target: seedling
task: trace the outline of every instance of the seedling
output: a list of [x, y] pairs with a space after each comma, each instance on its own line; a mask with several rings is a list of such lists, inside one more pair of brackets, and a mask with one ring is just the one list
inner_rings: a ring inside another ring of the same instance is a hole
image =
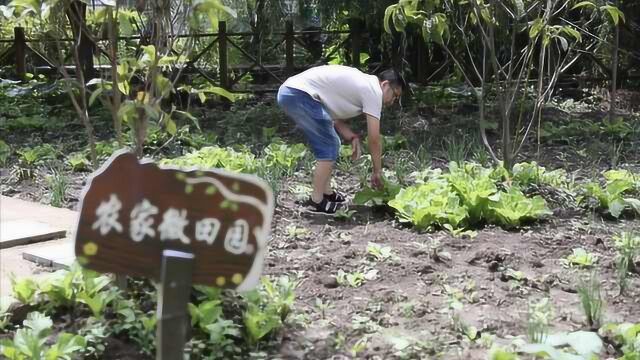
[[528, 338], [531, 343], [543, 343], [549, 334], [549, 327], [554, 315], [553, 308], [549, 298], [543, 298], [538, 301], [532, 301], [529, 303], [527, 315], [527, 334]]
[[66, 200], [66, 194], [69, 186], [69, 182], [67, 176], [60, 172], [56, 170], [52, 170], [52, 175], [48, 176], [47, 179], [49, 190], [51, 194], [51, 198], [50, 202], [52, 206], [57, 207], [62, 207]]
[[324, 301], [320, 298], [319, 297], [315, 299], [315, 307], [317, 308], [321, 315], [321, 319], [326, 319], [326, 315], [328, 310], [329, 310], [334, 307], [333, 306], [329, 301]]
[[286, 233], [288, 237], [299, 239], [303, 238], [311, 232], [307, 229], [302, 227], [298, 227], [294, 225], [291, 225], [286, 228]]
[[349, 209], [345, 207], [340, 209], [335, 212], [334, 216], [337, 220], [346, 221], [351, 220], [353, 216], [356, 212], [356, 210], [349, 210]]
[[375, 243], [369, 242], [367, 246], [367, 256], [375, 261], [384, 261], [388, 259], [393, 255], [391, 247], [387, 246], [383, 246]]
[[640, 237], [634, 233], [624, 232], [617, 236], [614, 237], [614, 245], [617, 251], [616, 262], [617, 274], [621, 295], [626, 290], [627, 284], [627, 279], [629, 272], [635, 270], [635, 258], [640, 255]]
[[588, 268], [593, 266], [598, 260], [598, 256], [592, 253], [588, 252], [582, 248], [577, 248], [572, 250], [572, 254], [568, 255], [565, 259], [561, 259], [561, 264], [566, 267], [571, 267], [575, 266], [584, 268]]
[[361, 272], [357, 271], [352, 273], [347, 273], [340, 269], [336, 276], [336, 280], [339, 285], [344, 286], [348, 286], [354, 288], [360, 287], [364, 284], [365, 280], [365, 274]]
[[582, 307], [586, 317], [587, 323], [592, 329], [597, 329], [601, 322], [602, 311], [604, 304], [604, 300], [601, 291], [601, 284], [595, 272], [591, 272], [586, 278], [582, 278], [577, 288]]

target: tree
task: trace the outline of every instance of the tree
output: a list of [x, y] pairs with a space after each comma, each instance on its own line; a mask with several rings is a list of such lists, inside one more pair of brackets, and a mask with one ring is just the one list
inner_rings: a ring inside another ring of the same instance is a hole
[[[488, 90], [494, 91], [501, 128], [501, 154], [504, 167], [511, 171], [518, 154], [533, 129], [540, 128], [542, 107], [550, 98], [560, 74], [569, 68], [585, 49], [582, 40], [582, 27], [568, 20], [571, 14], [586, 1], [571, 7], [575, 1], [547, 0], [401, 0], [396, 4], [388, 7], [385, 14], [385, 30], [391, 32], [391, 24], [399, 31], [405, 31], [408, 24], [416, 24], [422, 29], [423, 40], [441, 46], [457, 67], [466, 83], [474, 92], [480, 108], [479, 126], [481, 139], [495, 161], [499, 161], [497, 154], [487, 140], [486, 130], [489, 123], [486, 119], [486, 107]], [[588, 23], [590, 18], [582, 21]]]

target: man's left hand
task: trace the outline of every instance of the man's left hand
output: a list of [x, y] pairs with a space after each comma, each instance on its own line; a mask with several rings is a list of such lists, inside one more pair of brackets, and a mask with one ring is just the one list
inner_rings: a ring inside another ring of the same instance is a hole
[[352, 155], [351, 157], [352, 161], [356, 161], [362, 154], [362, 149], [359, 137], [355, 136], [354, 136], [351, 141], [352, 151]]

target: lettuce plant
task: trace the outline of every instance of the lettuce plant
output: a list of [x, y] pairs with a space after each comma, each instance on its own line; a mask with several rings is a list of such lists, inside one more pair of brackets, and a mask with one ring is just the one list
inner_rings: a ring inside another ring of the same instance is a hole
[[533, 221], [542, 217], [553, 214], [548, 208], [544, 199], [538, 195], [528, 199], [519, 189], [512, 187], [506, 192], [499, 192], [490, 198], [488, 220], [507, 228], [512, 228], [517, 227], [527, 222]]
[[445, 224], [450, 224], [454, 229], [464, 225], [468, 217], [467, 209], [462, 205], [460, 199], [450, 188], [445, 179], [434, 179], [422, 184], [413, 186], [401, 190], [395, 198], [387, 203], [398, 212], [398, 216], [401, 221], [409, 222], [420, 229], [430, 230], [436, 227], [441, 227]]

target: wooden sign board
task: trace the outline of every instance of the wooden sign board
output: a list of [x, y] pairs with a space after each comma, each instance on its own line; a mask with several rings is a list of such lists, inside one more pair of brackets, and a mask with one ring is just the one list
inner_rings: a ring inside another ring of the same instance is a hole
[[262, 180], [254, 176], [217, 170], [195, 170], [185, 171], [169, 167], [160, 167], [150, 162], [139, 162], [133, 154], [122, 151], [113, 155], [92, 177], [85, 188], [80, 207], [80, 215], [75, 236], [75, 251], [77, 259], [83, 266], [97, 271], [160, 279], [163, 250], [173, 250], [194, 254], [192, 282], [197, 284], [241, 290], [253, 288], [259, 282], [274, 206], [274, 200], [270, 187]]

